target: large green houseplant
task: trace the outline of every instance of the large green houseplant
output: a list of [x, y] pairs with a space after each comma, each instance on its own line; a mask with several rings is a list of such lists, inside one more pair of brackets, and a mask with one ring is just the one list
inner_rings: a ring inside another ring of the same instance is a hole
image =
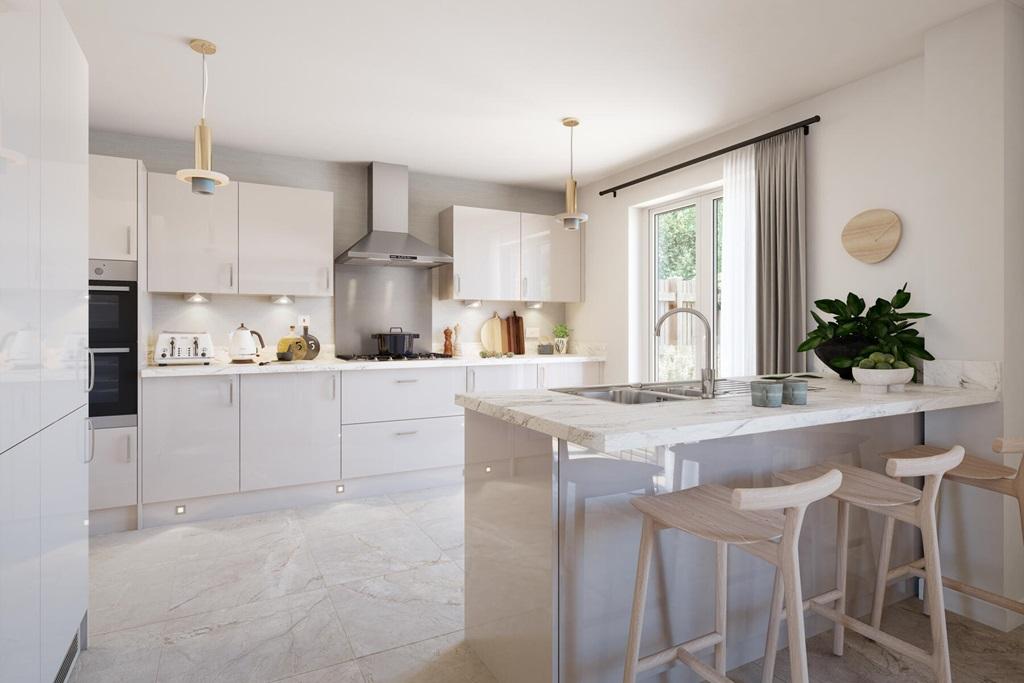
[[848, 294], [845, 301], [838, 299], [822, 299], [815, 301], [815, 306], [824, 313], [833, 316], [833, 320], [825, 320], [818, 313], [811, 311], [812, 316], [818, 325], [797, 348], [801, 352], [814, 350], [819, 359], [845, 379], [852, 379], [852, 367], [875, 352], [890, 354], [898, 361], [909, 362], [913, 358], [928, 360], [935, 359], [925, 348], [924, 340], [914, 326], [917, 319], [928, 317], [929, 313], [904, 311], [911, 298], [906, 282], [890, 300], [879, 298], [867, 311], [865, 300], [852, 292]]

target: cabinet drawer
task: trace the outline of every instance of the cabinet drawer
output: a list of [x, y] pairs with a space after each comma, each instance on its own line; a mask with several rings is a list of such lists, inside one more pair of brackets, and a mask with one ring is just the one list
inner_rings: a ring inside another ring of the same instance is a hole
[[344, 479], [436, 468], [463, 464], [464, 442], [464, 417], [451, 417], [351, 425], [342, 426], [342, 473]]
[[353, 371], [342, 373], [342, 424], [351, 424], [462, 415], [462, 408], [454, 404], [454, 396], [465, 391], [465, 367], [452, 368], [439, 368]]
[[133, 426], [105, 429], [97, 429], [93, 435], [93, 459], [89, 466], [89, 509], [93, 510], [136, 505], [138, 476], [137, 457], [137, 428]]

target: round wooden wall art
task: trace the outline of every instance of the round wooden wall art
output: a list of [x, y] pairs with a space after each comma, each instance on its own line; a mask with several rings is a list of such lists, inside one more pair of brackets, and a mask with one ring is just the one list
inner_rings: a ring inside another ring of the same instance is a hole
[[892, 254], [900, 242], [902, 230], [900, 218], [893, 211], [885, 209], [871, 209], [859, 213], [847, 223], [842, 232], [842, 245], [849, 254], [860, 261], [871, 264], [881, 262]]

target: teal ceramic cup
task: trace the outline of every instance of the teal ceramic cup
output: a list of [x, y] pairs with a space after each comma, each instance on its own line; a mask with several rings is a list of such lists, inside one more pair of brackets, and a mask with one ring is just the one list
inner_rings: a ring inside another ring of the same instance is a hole
[[783, 396], [783, 383], [769, 380], [755, 380], [751, 382], [751, 397], [752, 405], [756, 407], [781, 407]]
[[808, 384], [805, 380], [795, 379], [788, 379], [783, 381], [783, 388], [782, 403], [792, 405], [807, 405]]

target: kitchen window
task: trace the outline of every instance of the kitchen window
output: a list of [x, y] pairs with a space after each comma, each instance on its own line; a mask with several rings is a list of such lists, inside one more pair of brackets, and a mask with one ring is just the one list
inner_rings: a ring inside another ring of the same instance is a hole
[[[717, 189], [649, 209], [649, 254], [650, 330], [658, 318], [669, 310], [682, 307], [694, 308], [704, 314], [712, 325], [712, 344], [718, 367], [720, 350], [719, 329], [722, 263], [721, 253], [724, 204], [721, 190]], [[702, 324], [695, 316], [683, 314], [671, 317], [663, 324], [660, 337], [650, 337], [648, 375], [655, 381], [673, 381], [699, 379], [704, 360], [704, 333]]]

